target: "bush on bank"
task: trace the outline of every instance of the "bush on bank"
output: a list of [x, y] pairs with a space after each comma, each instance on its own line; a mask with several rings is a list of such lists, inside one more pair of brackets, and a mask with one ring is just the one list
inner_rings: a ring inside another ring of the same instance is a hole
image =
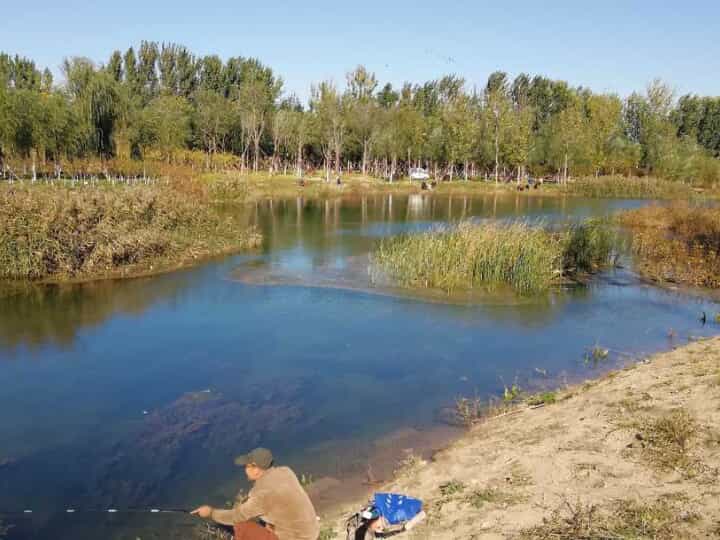
[[181, 265], [202, 257], [256, 245], [260, 237], [230, 214], [226, 216], [204, 201], [201, 194], [185, 193], [169, 187], [147, 186], [85, 186], [76, 189], [53, 186], [31, 186], [16, 184], [0, 187], [0, 278], [17, 280], [66, 279], [94, 278], [157, 271], [163, 267]]
[[700, 207], [687, 204], [676, 204], [669, 206], [651, 206], [624, 212], [619, 217], [620, 223], [633, 229], [632, 249], [637, 259], [637, 268], [643, 274], [652, 279], [715, 288], [720, 288], [720, 209], [708, 207]]

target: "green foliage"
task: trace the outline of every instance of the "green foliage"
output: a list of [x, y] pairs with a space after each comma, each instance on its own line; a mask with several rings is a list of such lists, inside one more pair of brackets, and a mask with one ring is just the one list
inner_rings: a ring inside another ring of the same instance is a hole
[[517, 383], [514, 383], [511, 387], [506, 386], [504, 387], [503, 398], [504, 402], [512, 402], [516, 400], [521, 394], [521, 390]]
[[159, 149], [169, 162], [174, 151], [184, 148], [191, 136], [190, 121], [191, 107], [185, 98], [171, 95], [162, 95], [152, 100], [144, 110], [139, 125], [138, 133], [135, 143], [142, 148], [154, 147]]
[[594, 272], [598, 267], [608, 265], [611, 261], [618, 242], [617, 235], [605, 220], [589, 219], [570, 227], [566, 237], [563, 253], [563, 268], [583, 272]]
[[[211, 155], [228, 151], [241, 158], [232, 163], [258, 170], [265, 162], [271, 172], [292, 163], [300, 176], [305, 163], [331, 168], [339, 175], [349, 165], [365, 174], [396, 180], [418, 165], [429, 168], [436, 180], [479, 177], [522, 182], [526, 175], [554, 175], [566, 185], [573, 176], [650, 175], [688, 184], [715, 185], [720, 179], [720, 99], [687, 95], [677, 102], [667, 86], [655, 80], [643, 94], [635, 93], [624, 100], [613, 94], [600, 94], [560, 81], [522, 73], [511, 81], [503, 71], [492, 73], [482, 91], [470, 91], [461, 76], [449, 75], [419, 84], [405, 83], [399, 90], [382, 83], [362, 65], [348, 73], [346, 89], [324, 82], [316, 85], [306, 111], [296, 99], [292, 107], [281, 101], [282, 79], [255, 58], [232, 57], [223, 62], [217, 55], [197, 56], [179, 44], [142, 41], [138, 47], [112, 53], [105, 65], [96, 65], [87, 58], [71, 58], [64, 63], [65, 85], [55, 85], [50, 71], [39, 69], [30, 59], [0, 53], [0, 159], [57, 163], [76, 158], [143, 158], [158, 155], [170, 163], [182, 160], [180, 150], [201, 151]], [[202, 167], [211, 168], [209, 156]]]
[[528, 405], [532, 406], [544, 404], [554, 404], [557, 400], [557, 392], [553, 391], [547, 391], [549, 392], [544, 392], [530, 396], [527, 400]]

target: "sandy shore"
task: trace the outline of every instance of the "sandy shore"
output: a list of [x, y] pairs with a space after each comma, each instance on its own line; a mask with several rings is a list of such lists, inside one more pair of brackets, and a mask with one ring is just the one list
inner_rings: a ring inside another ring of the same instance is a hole
[[[423, 500], [429, 517], [424, 524], [401, 537], [415, 539], [588, 538], [720, 538], [720, 338], [700, 341], [654, 356], [601, 379], [558, 391], [556, 402], [535, 409], [522, 404], [510, 414], [477, 422], [464, 436], [428, 460], [408, 459], [394, 481], [376, 489], [407, 493]], [[324, 518], [324, 538], [345, 538], [343, 517], [360, 507], [362, 499]]]

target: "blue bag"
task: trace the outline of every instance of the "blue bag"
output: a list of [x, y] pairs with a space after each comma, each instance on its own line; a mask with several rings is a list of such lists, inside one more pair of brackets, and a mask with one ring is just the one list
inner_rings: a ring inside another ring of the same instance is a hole
[[422, 501], [401, 494], [379, 493], [374, 494], [374, 506], [389, 524], [393, 525], [402, 523], [410, 520], [422, 511]]

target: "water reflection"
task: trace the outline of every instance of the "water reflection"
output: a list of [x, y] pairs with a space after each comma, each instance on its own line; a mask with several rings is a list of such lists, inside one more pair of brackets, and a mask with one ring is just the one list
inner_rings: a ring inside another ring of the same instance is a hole
[[0, 302], [2, 306], [0, 313], [0, 348], [14, 349], [20, 346], [34, 349], [48, 345], [71, 347], [82, 329], [96, 327], [121, 314], [136, 316], [141, 315], [152, 305], [160, 300], [173, 301], [189, 286], [189, 280], [182, 272], [171, 278], [140, 278], [130, 281], [107, 280], [80, 284], [53, 285], [17, 284], [0, 286]]
[[[393, 195], [314, 200], [263, 201], [246, 208], [227, 208], [261, 227], [266, 239], [262, 253], [227, 258], [195, 269], [147, 279], [63, 287], [30, 287], [0, 296], [0, 508], [58, 509], [73, 504], [105, 503], [186, 506], [205, 500], [220, 506], [233, 498], [243, 472], [231, 468], [231, 456], [257, 443], [271, 446], [281, 460], [315, 476], [361, 475], [387, 434], [434, 428], [439, 411], [459, 395], [489, 396], [516, 379], [529, 386], [538, 368], [544, 381], [572, 380], [593, 373], [582, 361], [586, 348], [598, 342], [613, 351], [601, 370], [633, 356], [669, 347], [668, 330], [672, 328], [678, 344], [692, 335], [714, 335], [716, 325], [700, 326], [699, 311], [718, 312], [715, 303], [646, 286], [624, 270], [597, 277], [592, 286], [564, 288], [538, 299], [522, 299], [498, 291], [481, 302], [368, 294], [356, 283], [367, 276], [367, 255], [378, 236], [425, 229], [444, 222], [468, 218], [541, 218], [548, 221], [603, 214], [638, 202], [547, 198], [522, 196], [443, 197], [422, 195], [407, 197]], [[102, 535], [153, 537], [125, 517], [69, 519], [61, 514], [13, 530], [14, 538], [46, 537], [92, 539]], [[231, 279], [236, 271], [255, 276], [256, 285]], [[338, 457], [347, 455], [352, 462], [338, 467]]]

